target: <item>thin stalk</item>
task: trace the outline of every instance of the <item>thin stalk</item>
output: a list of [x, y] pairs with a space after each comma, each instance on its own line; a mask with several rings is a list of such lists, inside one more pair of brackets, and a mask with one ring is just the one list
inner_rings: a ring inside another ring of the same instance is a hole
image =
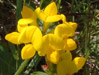
[[18, 64], [19, 66], [18, 60], [16, 60], [16, 71], [18, 68]]
[[9, 0], [8, 0], [9, 4], [11, 4], [16, 10], [16, 5], [15, 5]]
[[24, 60], [24, 61], [21, 65], [17, 71], [14, 75], [21, 75], [22, 72], [27, 65], [30, 59], [28, 59]]
[[58, 10], [59, 11], [61, 3], [61, 0], [58, 0], [57, 8]]
[[23, 0], [25, 6], [26, 3], [26, 0]]
[[24, 75], [28, 75], [32, 69], [32, 68], [37, 66], [40, 61], [42, 57], [40, 57], [36, 52], [36, 55], [31, 61], [27, 67], [25, 73], [24, 71]]
[[41, 0], [40, 3], [40, 8], [42, 8], [42, 3], [43, 5], [44, 0]]
[[21, 18], [21, 14], [22, 4], [22, 0], [17, 0], [17, 4], [16, 15], [16, 22], [19, 22], [17, 21]]

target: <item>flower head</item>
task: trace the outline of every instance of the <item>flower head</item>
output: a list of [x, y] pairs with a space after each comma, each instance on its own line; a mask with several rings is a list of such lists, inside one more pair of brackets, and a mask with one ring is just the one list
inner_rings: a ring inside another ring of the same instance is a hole
[[58, 12], [57, 7], [55, 2], [53, 2], [48, 5], [46, 7], [43, 12], [41, 9], [39, 16], [40, 19], [44, 21], [43, 30], [43, 32], [46, 32], [47, 28], [48, 29], [50, 22], [56, 22], [62, 19], [62, 16], [57, 14]]
[[27, 59], [33, 57], [37, 49], [39, 49], [42, 43], [42, 34], [39, 28], [35, 26], [28, 26], [30, 27], [25, 27], [20, 33], [18, 32], [14, 32], [10, 33], [5, 36], [5, 39], [15, 44], [19, 44], [23, 43], [27, 44], [22, 48], [21, 52], [21, 55], [22, 59]]
[[70, 52], [68, 50], [66, 53], [64, 52], [61, 53], [61, 58], [60, 56], [61, 59], [57, 65], [57, 74], [60, 75], [72, 75], [77, 72], [79, 71], [77, 70], [79, 70], [84, 66], [86, 59], [83, 57], [77, 57], [73, 59], [75, 60], [72, 60], [72, 56]]

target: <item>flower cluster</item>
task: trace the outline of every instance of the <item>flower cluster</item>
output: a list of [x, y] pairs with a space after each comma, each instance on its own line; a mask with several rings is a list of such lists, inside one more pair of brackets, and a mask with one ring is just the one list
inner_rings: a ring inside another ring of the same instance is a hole
[[[77, 72], [82, 68], [85, 63], [86, 59], [83, 57], [77, 57], [72, 60], [72, 55], [70, 51], [75, 50], [77, 47], [76, 43], [71, 37], [75, 35], [75, 31], [77, 27], [77, 23], [72, 22], [68, 22], [66, 21], [66, 17], [62, 14], [57, 14], [57, 8], [55, 2], [52, 2], [43, 10], [40, 9], [40, 7], [36, 8], [34, 11], [30, 8], [26, 6], [23, 6], [22, 13], [22, 18], [18, 21], [17, 28], [17, 32], [13, 32], [6, 35], [5, 38], [7, 40], [11, 42], [12, 43], [16, 44], [20, 44], [24, 43], [26, 45], [22, 48], [21, 53], [22, 60], [23, 59], [28, 59], [34, 56], [37, 51], [40, 57], [41, 56], [45, 56], [46, 61], [52, 63], [52, 64], [56, 64], [57, 69], [56, 71], [57, 75], [72, 75], [72, 74]], [[56, 22], [60, 21], [61, 19], [62, 21], [62, 23], [57, 25], [52, 31], [48, 33], [47, 31], [50, 26], [50, 24]], [[37, 21], [38, 19], [42, 20], [43, 24], [43, 26], [42, 27], [38, 25]]]

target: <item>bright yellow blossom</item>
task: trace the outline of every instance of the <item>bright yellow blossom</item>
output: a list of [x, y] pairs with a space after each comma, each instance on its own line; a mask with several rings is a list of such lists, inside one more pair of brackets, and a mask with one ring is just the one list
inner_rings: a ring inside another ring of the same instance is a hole
[[46, 32], [47, 28], [48, 29], [50, 22], [54, 22], [58, 21], [62, 19], [62, 16], [61, 15], [57, 15], [58, 9], [57, 11], [57, 7], [55, 2], [50, 3], [48, 6], [47, 5], [44, 11], [41, 10], [39, 16], [40, 19], [44, 21], [43, 32]]
[[75, 33], [75, 32], [72, 26], [68, 24], [60, 24], [57, 26], [56, 27], [54, 31], [54, 34], [64, 39], [65, 38], [67, 38], [74, 35]]
[[[17, 28], [18, 32], [14, 32], [10, 33], [5, 36], [5, 39], [12, 43], [17, 44], [25, 44], [21, 51], [21, 55], [22, 59], [28, 59], [34, 56], [37, 50], [39, 56], [45, 56], [45, 59], [49, 62], [53, 64], [56, 64], [57, 67], [56, 71], [58, 71], [54, 74], [61, 75], [72, 75], [77, 72], [84, 66], [86, 59], [83, 57], [77, 57], [72, 60], [72, 54], [69, 52], [76, 49], [77, 48], [77, 44], [76, 43], [71, 37], [75, 35], [75, 31], [77, 27], [77, 23], [71, 22], [67, 22], [66, 19], [65, 15], [61, 14], [60, 15], [56, 14], [58, 13], [57, 7], [55, 3], [56, 2], [51, 2], [44, 10], [44, 11], [39, 8], [41, 7], [36, 8], [34, 11], [30, 8], [26, 7], [28, 6], [23, 6], [22, 13], [22, 18], [18, 21]], [[51, 22], [56, 22], [60, 20], [64, 21], [63, 22], [62, 24], [57, 25], [53, 32], [53, 34], [47, 34], [43, 36], [42, 37], [42, 33], [38, 26], [37, 21], [37, 19], [39, 19], [43, 21], [43, 32], [45, 33], [47, 30]]]
[[60, 24], [57, 26], [56, 27], [54, 31], [54, 35], [58, 36], [64, 40], [65, 46], [64, 50], [70, 50], [68, 51], [75, 50], [77, 47], [76, 42], [72, 39], [69, 38], [75, 34], [75, 30], [74, 29], [71, 25], [67, 24], [68, 25], [64, 24]]
[[77, 44], [76, 43], [73, 39], [69, 38], [66, 39], [64, 39], [65, 45], [65, 46], [64, 50], [69, 51], [75, 50], [77, 48]]
[[77, 72], [84, 66], [86, 59], [83, 57], [78, 57], [74, 58], [73, 62], [72, 60], [72, 56], [70, 52], [68, 50], [65, 54], [65, 52], [61, 53], [61, 58], [60, 56], [61, 59], [57, 65], [57, 75], [72, 75]]
[[22, 17], [18, 22], [17, 28], [20, 33], [22, 29], [25, 29], [23, 28], [31, 25], [38, 26], [37, 21], [38, 15], [40, 12], [40, 8], [39, 7], [34, 10], [36, 11], [34, 11], [30, 8], [26, 6], [23, 6], [22, 13]]
[[72, 26], [74, 30], [75, 31], [77, 27], [77, 23], [73, 22], [67, 22], [66, 19], [65, 15], [61, 14], [62, 19], [63, 23], [63, 24]]
[[[18, 32], [13, 32], [6, 35], [5, 38], [7, 40], [10, 42], [15, 43], [13, 44], [18, 44], [25, 43], [26, 45], [22, 48], [21, 53], [22, 60], [23, 59], [27, 59], [33, 57], [37, 49], [39, 49], [42, 43], [42, 34], [39, 28], [35, 26], [28, 26], [30, 27], [25, 27], [20, 33]], [[28, 44], [29, 43], [31, 44]]]
[[58, 62], [59, 58], [58, 59], [59, 56], [57, 51], [59, 51], [63, 49], [64, 47], [64, 43], [63, 39], [53, 34], [48, 34], [44, 36], [43, 37], [43, 42], [41, 47], [38, 51], [39, 55], [41, 56], [45, 56], [46, 55], [48, 60], [53, 63], [56, 64]]

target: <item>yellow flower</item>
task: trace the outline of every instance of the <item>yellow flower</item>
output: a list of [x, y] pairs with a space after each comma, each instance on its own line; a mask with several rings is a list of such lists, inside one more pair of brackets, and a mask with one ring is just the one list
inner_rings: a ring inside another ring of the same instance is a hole
[[37, 49], [39, 49], [42, 43], [42, 34], [39, 28], [35, 26], [27, 26], [29, 27], [25, 27], [20, 33], [16, 32], [13, 32], [6, 35], [5, 38], [7, 40], [10, 42], [15, 43], [13, 44], [18, 44], [25, 43], [26, 45], [22, 48], [21, 53], [22, 60], [23, 59], [27, 59], [33, 57]]
[[[76, 42], [72, 39], [69, 38], [75, 34], [75, 29], [76, 29], [74, 25], [73, 26], [72, 22], [67, 23], [66, 21], [66, 23], [60, 24], [57, 26], [56, 27], [54, 31], [54, 35], [58, 36], [63, 39], [65, 43], [65, 47], [64, 50], [70, 50], [68, 51], [75, 50], [77, 47]], [[65, 20], [65, 19], [64, 18], [64, 20]]]
[[59, 55], [58, 51], [62, 50], [64, 47], [64, 43], [63, 39], [62, 39], [59, 37], [53, 34], [48, 34], [44, 36], [43, 37], [43, 42], [41, 47], [38, 51], [39, 55], [42, 56], [46, 56], [49, 61], [55, 64], [57, 63], [59, 59]]
[[58, 13], [57, 8], [57, 7], [55, 3], [56, 2], [53, 2], [51, 3], [47, 6], [46, 7], [44, 11], [41, 10], [39, 16], [40, 19], [44, 21], [43, 32], [46, 32], [47, 28], [48, 29], [50, 22], [54, 22], [58, 21], [62, 19], [62, 16], [61, 15], [57, 15], [57, 11]]
[[76, 43], [73, 39], [69, 38], [66, 39], [64, 39], [65, 45], [65, 46], [64, 50], [69, 51], [75, 50], [77, 48], [77, 44]]
[[74, 35], [75, 33], [75, 31], [71, 25], [67, 24], [60, 24], [57, 26], [56, 27], [54, 31], [54, 34], [62, 38], [67, 38]]
[[72, 56], [70, 52], [68, 50], [65, 54], [64, 51], [61, 55], [60, 59], [61, 57], [61, 59], [57, 65], [57, 75], [72, 75], [77, 72], [79, 71], [77, 70], [79, 70], [84, 66], [86, 59], [83, 57], [78, 57], [74, 58], [73, 62], [72, 60]]
[[77, 27], [77, 23], [73, 22], [67, 22], [66, 19], [65, 15], [61, 14], [62, 19], [63, 23], [63, 24], [72, 26], [75, 31]]
[[22, 20], [21, 18], [18, 22], [17, 28], [20, 33], [22, 29], [25, 29], [23, 28], [31, 25], [38, 26], [37, 21], [38, 15], [40, 11], [40, 8], [39, 7], [34, 10], [36, 11], [34, 11], [30, 8], [26, 7], [28, 6], [23, 6], [22, 13]]
[[5, 39], [12, 43], [16, 44], [20, 44], [18, 41], [19, 33], [17, 32], [13, 32], [8, 34], [5, 36]]

